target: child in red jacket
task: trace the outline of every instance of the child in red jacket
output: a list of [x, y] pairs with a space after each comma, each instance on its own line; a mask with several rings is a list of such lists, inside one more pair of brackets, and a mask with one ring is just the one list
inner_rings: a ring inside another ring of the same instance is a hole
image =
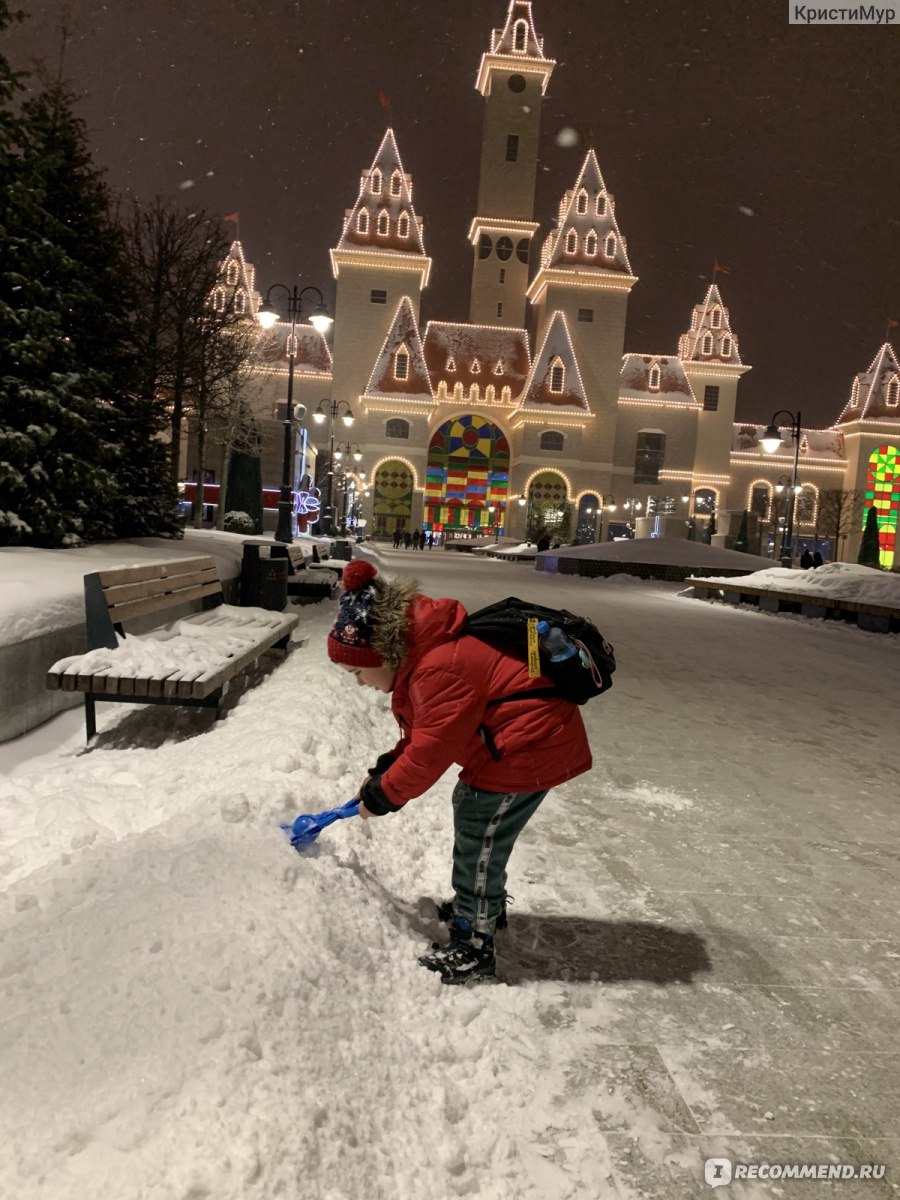
[[443, 983], [460, 984], [495, 974], [494, 932], [505, 924], [506, 865], [518, 836], [551, 787], [591, 769], [591, 756], [579, 709], [561, 697], [541, 695], [502, 699], [513, 694], [548, 689], [549, 680], [529, 677], [526, 661], [464, 633], [467, 612], [457, 600], [424, 597], [410, 580], [387, 581], [366, 560], [355, 560], [345, 567], [339, 613], [327, 641], [329, 658], [357, 677], [358, 683], [389, 693], [402, 736], [394, 748], [380, 756], [359, 789], [361, 818], [392, 814], [436, 783], [452, 763], [462, 767], [453, 795], [454, 833], [450, 942], [418, 960], [441, 975]]

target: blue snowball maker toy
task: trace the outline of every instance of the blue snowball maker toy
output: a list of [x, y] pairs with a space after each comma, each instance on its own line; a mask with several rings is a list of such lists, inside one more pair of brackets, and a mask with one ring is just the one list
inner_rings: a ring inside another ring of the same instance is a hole
[[298, 850], [315, 842], [321, 831], [336, 821], [357, 815], [360, 799], [354, 798], [341, 807], [316, 814], [300, 814], [291, 825], [280, 826], [289, 836], [291, 844]]

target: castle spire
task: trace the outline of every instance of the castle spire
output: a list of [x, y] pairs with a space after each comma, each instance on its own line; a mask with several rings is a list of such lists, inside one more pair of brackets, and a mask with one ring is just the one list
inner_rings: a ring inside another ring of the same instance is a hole
[[702, 363], [714, 363], [718, 365], [739, 367], [743, 366], [740, 356], [738, 339], [731, 329], [728, 309], [724, 305], [717, 284], [711, 284], [702, 303], [694, 306], [690, 328], [679, 340], [678, 353], [683, 362]]
[[897, 420], [900, 416], [900, 364], [891, 344], [886, 341], [880, 348], [867, 371], [855, 376], [848, 401], [838, 418], [836, 424], [843, 424], [858, 420]]
[[616, 221], [614, 198], [607, 190], [594, 150], [589, 149], [574, 187], [568, 190], [561, 200], [557, 225], [544, 242], [541, 268], [579, 272], [617, 272], [628, 276], [632, 274], [625, 242]]
[[493, 80], [492, 75], [494, 68], [511, 70], [511, 63], [515, 63], [518, 70], [539, 76], [541, 83], [541, 94], [545, 93], [555, 62], [544, 57], [543, 39], [538, 36], [534, 23], [531, 0], [510, 0], [505, 25], [492, 31], [489, 51], [482, 58], [476, 86], [484, 97], [490, 93]]
[[370, 168], [362, 173], [358, 197], [353, 207], [346, 210], [342, 234], [336, 251], [362, 250], [425, 257], [422, 222], [416, 215], [412, 201], [412, 178], [403, 169], [393, 130], [388, 128]]

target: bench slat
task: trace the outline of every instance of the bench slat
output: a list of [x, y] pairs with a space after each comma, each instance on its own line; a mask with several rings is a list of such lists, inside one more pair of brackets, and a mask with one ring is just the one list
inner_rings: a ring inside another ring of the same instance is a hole
[[202, 584], [219, 583], [215, 568], [211, 567], [202, 570], [181, 574], [173, 578], [156, 578], [135, 582], [123, 583], [103, 588], [104, 595], [110, 608], [132, 601], [154, 596], [166, 596], [179, 593]]
[[202, 699], [226, 680], [238, 673], [253, 662], [263, 650], [270, 648], [278, 641], [292, 631], [296, 620], [271, 631], [267, 638], [236, 659], [231, 661], [227, 667], [220, 668], [213, 673], [198, 677], [194, 682], [192, 695], [196, 699]]
[[217, 581], [214, 583], [201, 585], [174, 592], [166, 596], [157, 596], [116, 606], [109, 609], [110, 617], [114, 623], [124, 622], [142, 615], [150, 614], [172, 607], [188, 603], [206, 596], [221, 594], [221, 584]]
[[150, 579], [171, 580], [183, 575], [211, 569], [215, 572], [215, 561], [210, 555], [193, 558], [132, 567], [114, 568], [98, 572], [100, 582], [103, 589]]

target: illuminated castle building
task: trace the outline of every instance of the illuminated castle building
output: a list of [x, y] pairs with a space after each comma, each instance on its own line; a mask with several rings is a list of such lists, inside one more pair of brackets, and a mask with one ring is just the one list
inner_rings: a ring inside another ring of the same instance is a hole
[[[555, 63], [546, 55], [528, 0], [510, 0], [504, 26], [493, 31], [475, 81], [485, 103], [477, 207], [467, 233], [473, 251], [469, 321], [419, 323], [421, 296], [432, 272], [425, 233], [393, 130], [388, 129], [361, 181], [331, 256], [336, 290], [332, 350], [304, 325], [295, 360], [296, 395], [312, 411], [323, 397], [356, 417], [352, 430], [336, 429], [364, 451], [365, 479], [359, 478], [353, 511], [369, 534], [390, 536], [396, 527], [437, 531], [445, 538], [491, 533], [523, 537], [536, 511], [567, 540], [594, 540], [627, 520], [640, 534], [700, 532], [715, 511], [720, 537], [745, 510], [756, 516], [760, 533], [774, 533], [786, 507], [795, 449], [789, 431], [775, 456], [760, 453], [761, 426], [736, 421], [739, 382], [748, 370], [718, 286], [714, 282], [696, 304], [677, 347], [663, 353], [624, 352], [626, 312], [635, 277], [614, 201], [592, 148], [561, 199], [555, 225], [541, 242], [534, 208], [542, 103]], [[879, 512], [883, 564], [891, 566], [900, 496], [900, 368], [890, 343], [882, 345], [869, 369], [856, 377], [849, 400], [832, 428], [801, 431], [795, 515], [800, 543], [829, 538], [838, 525], [820, 509], [825, 494], [858, 490]], [[284, 397], [289, 328], [282, 323], [261, 338], [259, 378], [269, 417]], [[228, 261], [253, 312], [259, 298], [237, 242]], [[855, 556], [863, 514], [858, 507], [840, 555]], [[329, 448], [329, 427], [309, 426], [320, 452]]]

